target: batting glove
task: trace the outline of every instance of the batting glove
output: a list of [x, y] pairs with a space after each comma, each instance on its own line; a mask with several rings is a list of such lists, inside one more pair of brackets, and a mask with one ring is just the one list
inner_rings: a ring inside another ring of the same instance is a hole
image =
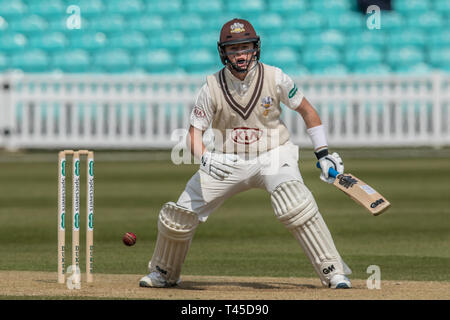
[[341, 174], [344, 172], [344, 165], [342, 160], [338, 153], [335, 152], [329, 156], [327, 148], [320, 151], [316, 155], [319, 161], [321, 170], [320, 179], [325, 182], [332, 184], [336, 178], [329, 176], [329, 168], [333, 168]]
[[200, 169], [208, 174], [214, 178], [219, 180], [223, 180], [229, 176], [232, 172], [236, 162], [239, 158], [233, 154], [222, 154], [206, 151], [202, 156], [201, 160]]

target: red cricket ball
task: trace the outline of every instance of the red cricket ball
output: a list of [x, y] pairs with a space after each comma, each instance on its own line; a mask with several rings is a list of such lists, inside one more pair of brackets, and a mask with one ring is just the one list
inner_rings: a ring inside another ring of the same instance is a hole
[[131, 232], [126, 232], [128, 233], [125, 233], [122, 240], [125, 245], [130, 246], [134, 245], [136, 242], [136, 236], [135, 234]]

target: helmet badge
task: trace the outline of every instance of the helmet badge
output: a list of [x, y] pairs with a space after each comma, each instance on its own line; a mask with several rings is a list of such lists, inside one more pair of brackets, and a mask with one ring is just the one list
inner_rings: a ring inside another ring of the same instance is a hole
[[233, 24], [230, 27], [231, 30], [229, 31], [232, 33], [238, 33], [245, 32], [244, 24], [237, 22]]

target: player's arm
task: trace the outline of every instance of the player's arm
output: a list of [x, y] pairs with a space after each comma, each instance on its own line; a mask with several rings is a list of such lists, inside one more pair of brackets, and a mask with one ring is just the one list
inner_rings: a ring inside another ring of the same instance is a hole
[[344, 167], [341, 157], [335, 152], [329, 156], [328, 149], [328, 145], [324, 127], [318, 114], [315, 109], [306, 98], [303, 98], [299, 106], [295, 109], [303, 118], [307, 128], [307, 132], [309, 135], [313, 144], [315, 154], [320, 164], [322, 172], [320, 178], [324, 181], [333, 184], [334, 178], [330, 177], [328, 173], [329, 168], [333, 168], [340, 173], [343, 173]]
[[192, 155], [197, 159], [201, 159], [204, 152], [206, 148], [204, 144], [203, 143], [203, 137], [204, 131], [195, 127], [192, 124], [189, 129], [189, 133], [187, 137], [187, 144], [190, 149]]

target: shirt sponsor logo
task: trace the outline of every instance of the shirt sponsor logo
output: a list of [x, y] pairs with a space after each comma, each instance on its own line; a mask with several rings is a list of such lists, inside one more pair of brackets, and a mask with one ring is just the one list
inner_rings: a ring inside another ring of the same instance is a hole
[[290, 91], [288, 95], [289, 99], [290, 99], [295, 96], [296, 92], [297, 94], [298, 89], [295, 83], [294, 86]]
[[240, 128], [234, 128], [232, 132], [231, 133], [231, 137], [234, 142], [240, 144], [251, 144], [257, 141], [261, 138], [262, 134], [262, 132], [260, 129], [256, 128], [238, 127]]
[[202, 119], [206, 117], [206, 115], [205, 111], [198, 107], [194, 107], [193, 112], [194, 116], [197, 118]]

